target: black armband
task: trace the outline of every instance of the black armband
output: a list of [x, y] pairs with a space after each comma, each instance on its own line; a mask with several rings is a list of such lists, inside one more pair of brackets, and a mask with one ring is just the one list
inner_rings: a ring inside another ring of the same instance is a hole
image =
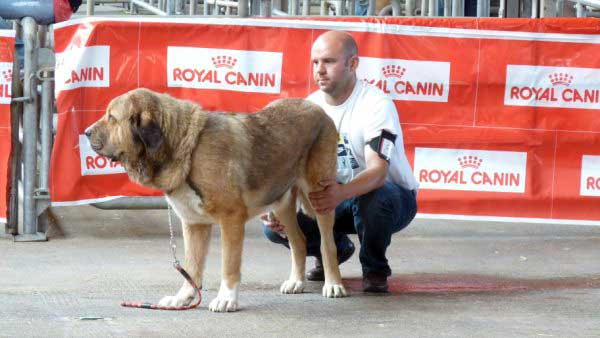
[[381, 135], [374, 138], [366, 143], [379, 155], [379, 157], [390, 163], [390, 160], [395, 148], [395, 141], [398, 136], [386, 130], [382, 130]]

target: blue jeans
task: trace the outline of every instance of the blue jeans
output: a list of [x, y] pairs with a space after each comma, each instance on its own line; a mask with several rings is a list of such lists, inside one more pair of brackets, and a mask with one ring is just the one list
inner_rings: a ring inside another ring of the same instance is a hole
[[[416, 196], [414, 191], [408, 190], [394, 183], [386, 182], [382, 187], [363, 195], [345, 200], [336, 208], [334, 231], [334, 238], [338, 251], [344, 249], [350, 240], [346, 234], [357, 234], [361, 245], [359, 254], [363, 275], [376, 274], [390, 276], [391, 272], [385, 253], [391, 242], [392, 235], [406, 227], [413, 219], [417, 211]], [[308, 256], [320, 257], [320, 235], [316, 221], [300, 212], [297, 215], [298, 223], [306, 238]], [[289, 247], [288, 240], [263, 225], [263, 230], [267, 238], [273, 242]]]

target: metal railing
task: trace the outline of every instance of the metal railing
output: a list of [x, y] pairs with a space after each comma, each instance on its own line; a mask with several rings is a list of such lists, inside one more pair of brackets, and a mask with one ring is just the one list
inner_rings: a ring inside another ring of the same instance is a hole
[[[45, 233], [49, 220], [47, 212], [50, 205], [49, 184], [49, 170], [53, 136], [52, 129], [52, 121], [54, 110], [54, 77], [54, 56], [51, 37], [48, 33], [48, 26], [38, 25], [33, 18], [27, 17], [15, 22], [16, 39], [23, 40], [24, 52], [22, 76], [17, 56], [13, 66], [13, 87], [14, 91], [13, 104], [11, 111], [12, 143], [13, 160], [10, 168], [15, 170], [11, 185], [8, 228], [14, 236], [15, 241], [46, 241]], [[18, 229], [18, 197], [19, 177], [22, 188], [23, 214], [22, 231]]]

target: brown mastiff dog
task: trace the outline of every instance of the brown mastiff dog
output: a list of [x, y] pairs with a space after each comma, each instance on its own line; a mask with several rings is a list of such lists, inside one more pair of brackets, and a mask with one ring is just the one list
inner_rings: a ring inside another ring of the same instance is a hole
[[[185, 250], [185, 268], [200, 287], [210, 238], [211, 224], [220, 224], [222, 247], [222, 280], [218, 295], [209, 305], [211, 312], [237, 311], [245, 222], [253, 217], [268, 210], [274, 210], [275, 215], [285, 226], [291, 249], [292, 265], [289, 279], [283, 282], [280, 289], [284, 294], [301, 293], [305, 286], [305, 270], [306, 250], [305, 239], [297, 223], [296, 212], [297, 199], [301, 202], [304, 212], [317, 218], [322, 240], [321, 248], [325, 273], [324, 297], [344, 297], [346, 293], [340, 275], [333, 235], [334, 213], [320, 215], [315, 213], [307, 197], [309, 192], [320, 190], [319, 181], [335, 179], [337, 158], [337, 133], [334, 123], [319, 106], [302, 99], [281, 99], [270, 104], [256, 114], [236, 114], [204, 112], [199, 105], [145, 89], [136, 89], [117, 97], [109, 104], [105, 115], [86, 131], [92, 147], [97, 153], [116, 161], [120, 161], [131, 179], [143, 185], [164, 191], [168, 201], [182, 221]], [[178, 306], [190, 304], [194, 296], [194, 289], [185, 281], [176, 295], [164, 297], [159, 304], [167, 306]]]

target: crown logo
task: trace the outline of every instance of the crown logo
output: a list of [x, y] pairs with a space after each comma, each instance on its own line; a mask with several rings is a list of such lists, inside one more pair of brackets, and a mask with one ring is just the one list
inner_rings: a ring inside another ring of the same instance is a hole
[[12, 69], [8, 69], [3, 71], [2, 72], [2, 76], [6, 82], [10, 82], [12, 79]]
[[482, 159], [477, 156], [473, 156], [469, 155], [470, 156], [466, 156], [458, 157], [458, 161], [461, 167], [464, 168], [471, 168], [478, 169], [483, 161], [483, 159]]
[[237, 59], [230, 56], [221, 55], [213, 57], [212, 58], [212, 62], [216, 68], [225, 67], [230, 69], [234, 67], [237, 62]]
[[406, 70], [405, 68], [398, 65], [387, 65], [389, 66], [382, 67], [382, 72], [385, 78], [394, 77], [401, 78], [404, 74]]
[[561, 85], [568, 86], [572, 83], [573, 77], [573, 76], [566, 73], [554, 73], [549, 75], [550, 82], [551, 82], [553, 86]]

